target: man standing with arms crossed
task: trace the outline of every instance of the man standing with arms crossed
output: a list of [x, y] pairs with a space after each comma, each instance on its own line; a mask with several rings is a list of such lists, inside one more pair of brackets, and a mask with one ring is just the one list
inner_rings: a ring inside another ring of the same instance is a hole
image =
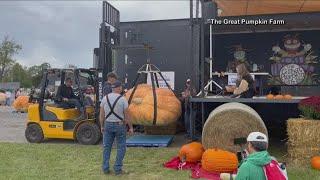
[[121, 82], [117, 80], [111, 86], [113, 92], [103, 97], [101, 102], [100, 109], [100, 117], [101, 131], [103, 135], [103, 148], [104, 146], [103, 155], [103, 163], [102, 168], [105, 175], [110, 173], [109, 167], [109, 163], [112, 146], [115, 138], [117, 143], [117, 153], [116, 160], [114, 166], [115, 175], [119, 175], [123, 174], [122, 168], [123, 164], [123, 160], [125, 155], [126, 149], [126, 123], [129, 127], [129, 133], [133, 135], [133, 128], [127, 114], [128, 102], [125, 98], [121, 96], [122, 86]]

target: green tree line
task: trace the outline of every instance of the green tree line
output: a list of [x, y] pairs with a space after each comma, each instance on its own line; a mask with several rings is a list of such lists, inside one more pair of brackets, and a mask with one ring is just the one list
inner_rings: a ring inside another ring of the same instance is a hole
[[22, 46], [11, 39], [7, 36], [5, 36], [1, 42], [0, 47], [0, 82], [20, 82], [21, 86], [21, 87], [28, 88], [33, 87], [31, 86], [37, 87], [40, 83], [42, 75], [42, 70], [51, 67], [49, 63], [43, 63], [39, 65], [34, 65], [29, 67], [21, 65], [20, 63], [16, 61], [13, 57], [17, 54], [22, 50]]

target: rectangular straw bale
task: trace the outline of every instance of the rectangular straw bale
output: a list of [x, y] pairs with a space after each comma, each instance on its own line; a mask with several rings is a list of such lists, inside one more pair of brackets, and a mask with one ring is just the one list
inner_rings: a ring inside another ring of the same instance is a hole
[[303, 165], [309, 163], [311, 158], [316, 155], [320, 155], [320, 121], [318, 120], [309, 120], [302, 118], [297, 118], [293, 119], [289, 119], [287, 122], [288, 144], [288, 159], [290, 163], [299, 164]]

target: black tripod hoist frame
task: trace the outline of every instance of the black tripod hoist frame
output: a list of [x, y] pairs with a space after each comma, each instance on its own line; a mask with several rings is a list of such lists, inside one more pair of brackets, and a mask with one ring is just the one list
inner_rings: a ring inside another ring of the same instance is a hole
[[146, 74], [147, 77], [149, 73], [150, 74], [152, 87], [153, 96], [154, 106], [154, 112], [153, 125], [156, 125], [157, 117], [157, 102], [156, 87], [159, 88], [159, 84], [157, 74], [159, 74], [159, 75], [165, 83], [168, 88], [169, 89], [174, 93], [172, 89], [168, 83], [163, 76], [161, 72], [155, 65], [149, 63], [145, 64], [142, 67], [141, 66], [137, 72], [137, 75], [133, 83], [133, 90], [130, 96], [128, 101], [129, 105], [130, 105], [135, 92], [138, 86], [138, 83], [137, 83], [142, 74]]

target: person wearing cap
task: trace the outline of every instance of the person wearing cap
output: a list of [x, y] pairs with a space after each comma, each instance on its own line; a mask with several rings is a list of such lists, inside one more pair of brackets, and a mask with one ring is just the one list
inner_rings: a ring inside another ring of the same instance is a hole
[[103, 96], [105, 96], [110, 93], [112, 92], [112, 90], [111, 86], [113, 83], [117, 81], [117, 79], [118, 79], [116, 74], [112, 72], [109, 72], [107, 75], [107, 79], [103, 87]]
[[115, 163], [113, 167], [116, 175], [119, 175], [123, 173], [122, 169], [124, 156], [126, 151], [126, 123], [129, 127], [129, 133], [132, 134], [133, 132], [133, 128], [128, 116], [127, 111], [128, 106], [128, 102], [121, 94], [122, 90], [122, 86], [121, 82], [117, 80], [111, 86], [112, 92], [103, 97], [100, 107], [100, 119], [101, 131], [103, 135], [103, 162], [102, 169], [105, 174], [109, 174], [110, 172], [109, 167], [109, 163], [112, 146], [114, 139], [116, 139], [117, 145], [117, 154]]
[[272, 161], [272, 158], [267, 151], [268, 147], [268, 137], [264, 134], [260, 132], [253, 132], [248, 135], [247, 140], [248, 146], [247, 150], [249, 154], [247, 158], [242, 161], [236, 177], [236, 180], [264, 180], [266, 179], [263, 167], [268, 164]]

